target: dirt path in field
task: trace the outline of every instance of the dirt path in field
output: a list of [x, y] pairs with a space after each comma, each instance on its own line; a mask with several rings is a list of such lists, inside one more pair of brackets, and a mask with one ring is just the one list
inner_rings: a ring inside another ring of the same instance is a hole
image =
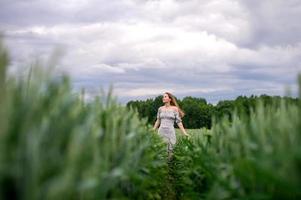
[[167, 160], [168, 166], [168, 174], [166, 182], [166, 191], [163, 197], [163, 199], [170, 200], [177, 200], [176, 195], [175, 187], [174, 186], [175, 180], [172, 173], [172, 160], [168, 161]]

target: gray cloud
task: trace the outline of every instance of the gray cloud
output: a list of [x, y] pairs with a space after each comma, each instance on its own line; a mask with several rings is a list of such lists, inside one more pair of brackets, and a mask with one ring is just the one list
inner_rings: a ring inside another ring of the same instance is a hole
[[6, 42], [10, 48], [12, 60], [11, 73], [15, 73], [16, 69], [26, 71], [23, 62], [36, 56], [45, 58], [57, 47], [63, 48], [66, 52], [57, 68], [71, 75], [75, 92], [84, 86], [90, 98], [98, 94], [100, 85], [107, 88], [111, 82], [115, 85], [116, 94], [123, 103], [132, 99], [143, 99], [156, 96], [165, 91], [170, 91], [179, 97], [189, 95], [203, 97], [214, 103], [221, 99], [234, 98], [239, 95], [262, 94], [262, 93], [283, 95], [285, 86], [290, 86], [296, 96], [296, 75], [301, 69], [301, 46], [300, 37], [301, 27], [298, 22], [301, 14], [301, 3], [292, 0], [286, 1], [259, 1], [219, 0], [205, 1], [196, 0], [178, 1], [173, 0], [149, 1], [140, 0], [106, 1], [96, 1], [70, 0], [66, 2], [40, 1], [13, 1], [3, 0], [0, 4], [0, 25], [6, 37]]
[[249, 17], [249, 21], [251, 28], [251, 36], [249, 41], [246, 41], [246, 44], [250, 46], [271, 45], [292, 45], [297, 44], [301, 42], [301, 38], [297, 36], [301, 35], [301, 27], [298, 19], [301, 19], [301, 5], [300, 1], [296, 0], [291, 0], [283, 1], [279, 0], [271, 1], [263, 0], [265, 1], [257, 0], [249, 0], [245, 1], [241, 1], [242, 5], [248, 10]]
[[2, 0], [0, 4], [1, 5], [0, 22], [3, 25], [11, 26], [13, 25], [20, 26], [43, 25], [41, 26], [50, 25], [76, 23], [89, 23], [109, 21], [118, 21], [125, 17], [131, 17], [131, 13], [134, 11], [132, 7], [124, 1], [113, 0], [109, 1], [103, 0], [92, 0], [88, 1], [76, 0], [69, 0], [60, 2], [43, 0], [17, 0], [13, 1], [7, 0]]

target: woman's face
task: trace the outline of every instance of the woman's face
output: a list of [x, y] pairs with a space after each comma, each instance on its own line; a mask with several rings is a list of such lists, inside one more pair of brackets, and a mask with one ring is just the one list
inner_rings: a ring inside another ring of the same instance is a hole
[[172, 101], [171, 100], [168, 95], [169, 94], [164, 93], [163, 96], [163, 100], [162, 98], [163, 102], [164, 103]]

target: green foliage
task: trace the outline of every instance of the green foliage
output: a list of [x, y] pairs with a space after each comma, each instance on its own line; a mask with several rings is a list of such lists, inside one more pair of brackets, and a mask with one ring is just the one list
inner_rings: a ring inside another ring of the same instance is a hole
[[76, 94], [71, 93], [70, 81], [68, 76], [64, 75], [59, 78], [51, 77], [51, 69], [47, 69], [39, 64], [34, 65], [28, 77], [21, 79], [6, 76], [8, 57], [5, 49], [0, 45], [0, 78], [1, 88], [0, 111], [1, 115], [0, 124], [0, 199], [95, 199], [162, 199], [165, 191], [165, 183], [168, 171], [166, 160], [167, 154], [164, 142], [147, 125], [145, 120], [140, 120], [136, 111], [125, 107], [118, 104], [112, 95], [112, 87], [106, 96], [98, 96], [91, 102], [87, 104]]
[[[190, 126], [203, 128], [188, 131], [192, 138], [180, 137], [180, 130], [176, 129], [177, 139], [172, 160], [167, 162], [166, 143], [151, 129], [153, 124], [148, 124], [154, 117], [162, 101], [161, 95], [154, 100], [130, 102], [126, 108], [118, 104], [110, 89], [108, 95], [97, 96], [91, 103], [85, 103], [81, 95], [72, 93], [69, 77], [65, 75], [54, 78], [51, 70], [38, 63], [33, 65], [27, 77], [18, 79], [6, 75], [9, 57], [1, 42], [0, 49], [0, 199], [163, 199], [300, 199], [301, 195], [301, 103], [300, 99], [271, 97], [263, 95], [259, 98], [253, 97], [239, 97], [234, 101], [223, 101], [214, 107], [201, 98], [186, 97], [178, 103], [187, 112], [183, 122]], [[301, 96], [301, 75], [299, 75], [299, 96]], [[191, 117], [197, 121], [189, 121]]]
[[[301, 103], [297, 104], [282, 99], [280, 102], [276, 100], [269, 105], [265, 105], [264, 100], [258, 100], [254, 109], [250, 108], [250, 117], [246, 114], [238, 114], [238, 109], [231, 113], [234, 119], [230, 120], [225, 116], [221, 121], [215, 121], [211, 130], [202, 129], [193, 134], [192, 140], [181, 139], [175, 149], [175, 158], [173, 161], [173, 172], [177, 178], [176, 186], [177, 190], [177, 195], [181, 197], [180, 199], [301, 199], [301, 137], [300, 133], [301, 123]], [[301, 88], [301, 75], [299, 75], [299, 88]]]
[[202, 98], [198, 98], [190, 97], [191, 96], [183, 98], [183, 99], [180, 104], [181, 108], [183, 109], [186, 114], [183, 119], [183, 124], [184, 124], [186, 128], [190, 128], [194, 129], [196, 128], [205, 127], [210, 128], [211, 126], [211, 116], [212, 108], [213, 108], [211, 104], [207, 104], [206, 100]]
[[162, 95], [158, 95], [155, 99], [148, 99], [144, 101], [140, 100], [133, 101], [129, 101], [126, 106], [129, 108], [135, 109], [139, 114], [139, 118], [142, 119], [144, 119], [145, 118], [149, 124], [154, 124], [156, 120], [156, 117], [158, 109], [162, 104]]
[[191, 199], [202, 199], [204, 195], [208, 189], [210, 179], [208, 178], [212, 176], [211, 171], [213, 166], [211, 166], [212, 162], [206, 162], [209, 157], [205, 157], [199, 152], [205, 152], [207, 149], [209, 139], [211, 136], [211, 131], [207, 129], [196, 129], [193, 131], [189, 130], [189, 134], [193, 135], [192, 139], [188, 139], [185, 137], [178, 137], [179, 139], [177, 144], [175, 148], [174, 157], [172, 161], [172, 173], [175, 178], [174, 184], [177, 195], [180, 199], [186, 200]]

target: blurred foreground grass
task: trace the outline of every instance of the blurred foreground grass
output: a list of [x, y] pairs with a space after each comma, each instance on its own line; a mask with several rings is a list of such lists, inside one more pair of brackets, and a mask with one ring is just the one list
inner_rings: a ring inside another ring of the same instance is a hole
[[[108, 95], [97, 96], [91, 103], [85, 103], [79, 95], [74, 95], [71, 91], [69, 76], [64, 75], [59, 78], [52, 77], [49, 69], [44, 70], [42, 66], [34, 66], [28, 77], [18, 79], [7, 76], [8, 55], [1, 42], [0, 50], [0, 199], [164, 199], [301, 199], [301, 101], [298, 106], [282, 101], [280, 105], [271, 105], [264, 107], [260, 101], [249, 117], [235, 114], [232, 123], [225, 118], [217, 123], [213, 120], [212, 130], [204, 129], [186, 130], [193, 136], [190, 140], [181, 136], [179, 129], [176, 130], [177, 138], [173, 160], [167, 163], [166, 145], [144, 120], [139, 120], [137, 111], [118, 105], [110, 90]], [[301, 90], [301, 78], [299, 74], [299, 90]]]
[[7, 67], [9, 63], [9, 56], [1, 42], [0, 47], [0, 184], [0, 199], [113, 199], [161, 199], [165, 192], [165, 177], [167, 177], [167, 167], [165, 145], [158, 135], [151, 134], [150, 127], [146, 125], [145, 121], [139, 121], [137, 112], [120, 106], [112, 95], [112, 87], [106, 96], [99, 96], [86, 105], [79, 95], [74, 95], [71, 91], [69, 76], [64, 75], [59, 78], [55, 78], [50, 75], [51, 69], [43, 66], [34, 66], [28, 77], [18, 79], [7, 76]]
[[[231, 122], [225, 118], [218, 123], [213, 120], [213, 125], [211, 130], [204, 129], [187, 130], [193, 135], [192, 140], [188, 140], [182, 137], [178, 142], [175, 151], [175, 157], [172, 164], [172, 171], [175, 178], [175, 188], [179, 199], [294, 199], [301, 199], [301, 103], [300, 99], [301, 89], [301, 74], [298, 75], [299, 95], [299, 101], [298, 105], [288, 103], [283, 99], [280, 105], [275, 102], [265, 108], [262, 101], [258, 101], [256, 106], [249, 117], [244, 115], [240, 116], [234, 111], [234, 120]], [[178, 129], [176, 134], [180, 134]]]

